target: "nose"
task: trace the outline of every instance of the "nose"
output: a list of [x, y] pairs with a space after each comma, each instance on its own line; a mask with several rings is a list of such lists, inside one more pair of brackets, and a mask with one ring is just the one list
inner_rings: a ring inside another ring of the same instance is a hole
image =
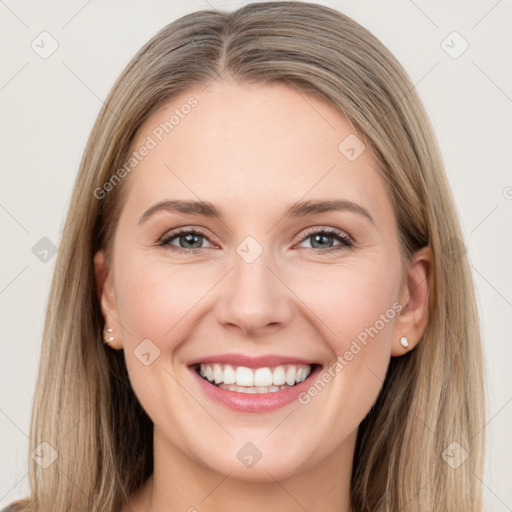
[[293, 294], [286, 285], [265, 252], [250, 264], [236, 254], [233, 267], [223, 281], [216, 305], [216, 314], [218, 322], [226, 328], [237, 329], [247, 336], [267, 333], [272, 330], [276, 330], [290, 324], [293, 314]]

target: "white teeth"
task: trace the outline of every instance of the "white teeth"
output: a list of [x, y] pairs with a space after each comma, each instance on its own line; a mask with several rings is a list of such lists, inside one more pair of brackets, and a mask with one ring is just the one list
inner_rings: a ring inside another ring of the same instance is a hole
[[218, 364], [214, 364], [213, 367], [213, 372], [214, 382], [217, 384], [223, 382], [223, 372], [221, 366]]
[[287, 385], [277, 386], [261, 386], [255, 387], [237, 386], [233, 384], [227, 385], [222, 383], [217, 386], [230, 391], [233, 391], [251, 394], [256, 394], [274, 392], [290, 388], [291, 387]]
[[236, 376], [234, 368], [230, 365], [225, 365], [224, 368], [224, 372], [223, 376], [222, 381], [225, 384], [234, 384], [236, 381]]
[[[272, 368], [266, 367], [254, 369], [242, 366], [234, 367], [232, 365], [215, 363], [213, 364], [204, 364], [203, 362], [200, 366], [200, 375], [218, 386], [232, 391], [236, 391], [242, 386], [242, 392], [256, 393], [272, 392], [292, 386], [305, 380], [311, 372], [311, 365], [283, 365]], [[256, 391], [247, 391], [248, 388], [254, 389]]]
[[241, 366], [236, 368], [236, 382], [237, 386], [254, 386], [254, 375], [253, 371], [249, 368]]
[[271, 386], [273, 383], [273, 375], [271, 371], [268, 367], [263, 368], [258, 368], [254, 373], [254, 386]]
[[285, 384], [286, 380], [286, 376], [284, 368], [281, 366], [279, 366], [275, 368], [274, 369], [272, 377], [272, 381], [274, 385], [281, 385]]
[[295, 382], [296, 372], [296, 371], [295, 367], [291, 366], [287, 368], [285, 379], [287, 384], [291, 386], [293, 386]]

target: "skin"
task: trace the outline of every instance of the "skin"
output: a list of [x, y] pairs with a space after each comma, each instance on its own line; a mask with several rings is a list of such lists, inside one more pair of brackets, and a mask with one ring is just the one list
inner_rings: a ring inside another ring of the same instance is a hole
[[[98, 287], [106, 327], [113, 328], [111, 349], [123, 350], [133, 390], [154, 423], [154, 473], [142, 488], [130, 496], [122, 512], [141, 510], [235, 511], [278, 510], [285, 512], [308, 510], [350, 512], [350, 476], [358, 426], [378, 397], [391, 356], [399, 357], [416, 345], [426, 327], [432, 256], [429, 249], [422, 249], [404, 266], [400, 257], [397, 224], [392, 204], [369, 147], [351, 163], [338, 149], [340, 142], [353, 131], [346, 119], [328, 104], [281, 85], [239, 84], [223, 80], [176, 97], [148, 119], [139, 131], [132, 148], [139, 148], [155, 128], [193, 95], [199, 103], [136, 167], [126, 179], [127, 192], [115, 238], [111, 268], [106, 265], [103, 250], [94, 258]], [[328, 369], [349, 349], [353, 340], [397, 303], [403, 307], [307, 405], [295, 402], [275, 411], [258, 414], [233, 411], [207, 398], [186, 365], [192, 359], [226, 352], [289, 355], [316, 361]], [[293, 201], [342, 198], [357, 203], [369, 212], [374, 222], [352, 211], [333, 211], [285, 220], [282, 213]], [[152, 205], [164, 199], [210, 200], [224, 215], [222, 220], [196, 215], [160, 211], [138, 226], [139, 217]], [[171, 245], [189, 252], [179, 254], [158, 241], [177, 227], [201, 228], [208, 234], [191, 243], [178, 236]], [[314, 232], [305, 235], [306, 228], [336, 228], [351, 238], [356, 245], [347, 248], [334, 237], [315, 245]], [[249, 235], [261, 245], [263, 253], [250, 264], [238, 255], [235, 248]], [[138, 345], [147, 337], [160, 349], [160, 355], [147, 367], [133, 354]], [[249, 469], [235, 455], [249, 441], [261, 451], [263, 457]], [[407, 335], [410, 348], [401, 347], [399, 338]]]

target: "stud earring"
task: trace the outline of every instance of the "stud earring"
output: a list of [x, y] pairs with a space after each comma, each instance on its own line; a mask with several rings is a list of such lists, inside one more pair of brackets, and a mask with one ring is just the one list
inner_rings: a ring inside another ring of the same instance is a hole
[[404, 348], [408, 348], [409, 344], [408, 338], [405, 336], [404, 336], [400, 338], [400, 343]]
[[106, 335], [112, 333], [113, 331], [112, 327], [104, 330], [104, 343], [107, 344], [114, 340], [114, 336], [111, 336], [107, 338]]

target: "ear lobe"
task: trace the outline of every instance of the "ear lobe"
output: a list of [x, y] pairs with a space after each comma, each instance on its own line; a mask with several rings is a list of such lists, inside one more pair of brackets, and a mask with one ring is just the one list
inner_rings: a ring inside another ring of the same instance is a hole
[[[392, 356], [399, 356], [404, 354], [416, 346], [420, 340], [427, 326], [429, 317], [429, 299], [433, 285], [433, 254], [431, 248], [427, 246], [421, 249], [415, 253], [407, 269], [405, 282], [403, 286], [402, 295], [405, 297], [402, 310], [396, 322], [391, 353]], [[408, 342], [408, 347], [402, 346], [399, 339], [406, 335]]]

